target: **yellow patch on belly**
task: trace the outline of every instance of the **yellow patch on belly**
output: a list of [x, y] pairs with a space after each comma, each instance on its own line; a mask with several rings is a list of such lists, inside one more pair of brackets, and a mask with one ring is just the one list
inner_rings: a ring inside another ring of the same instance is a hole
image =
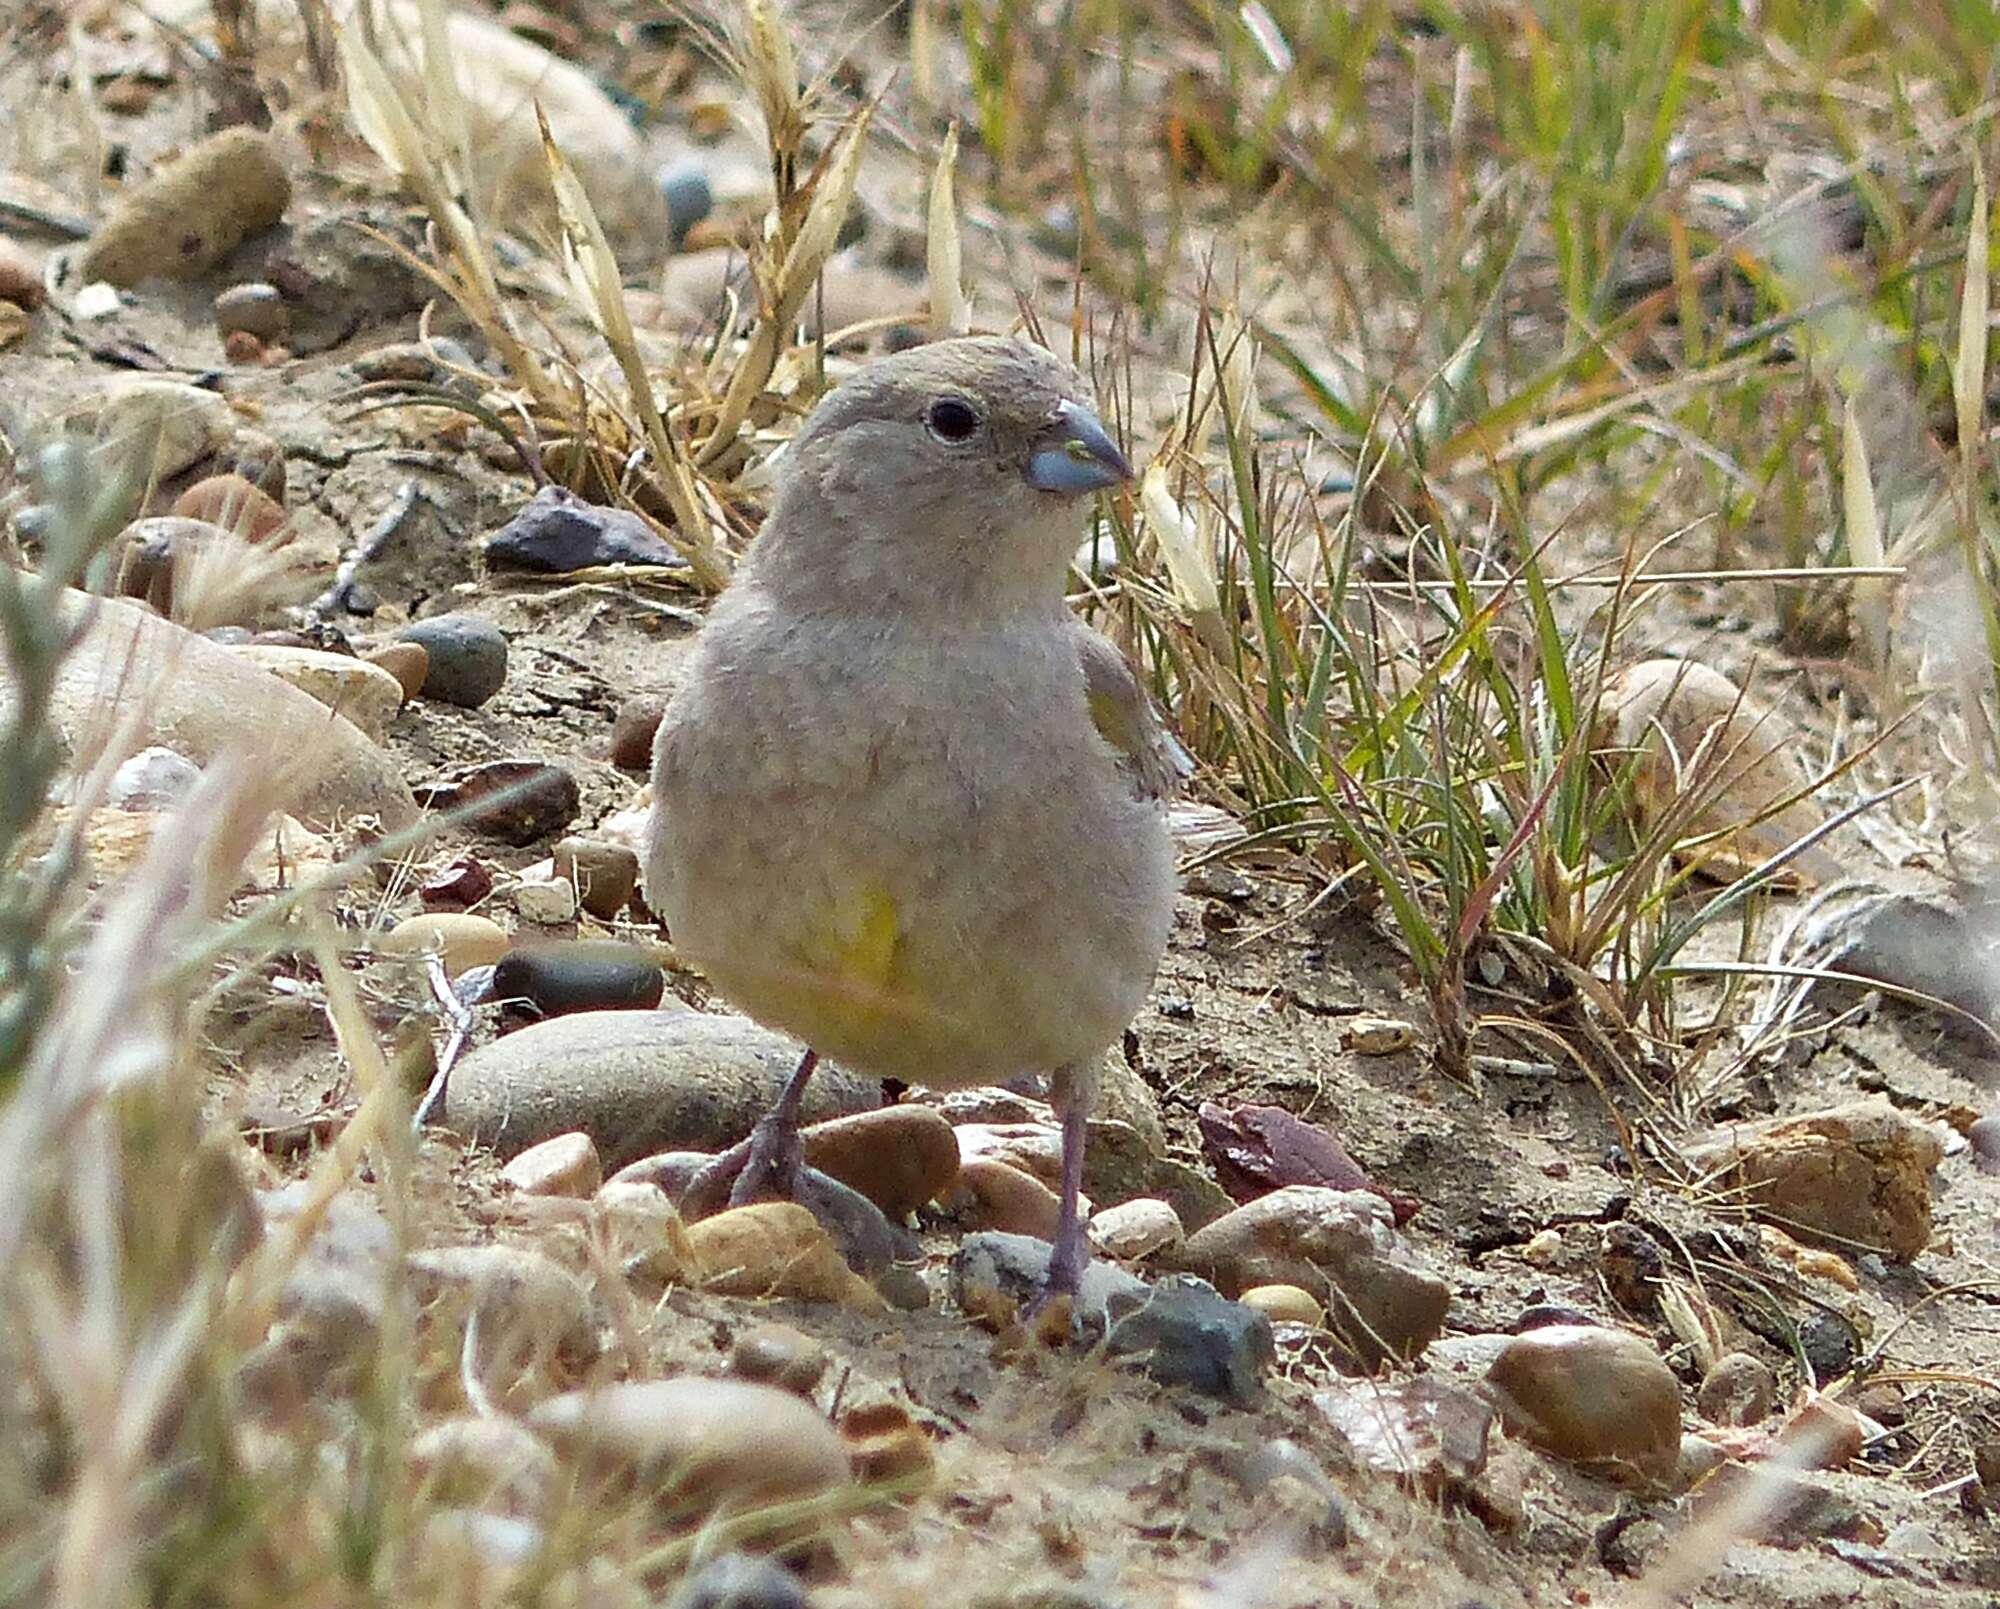
[[907, 954], [895, 899], [878, 886], [849, 904], [805, 940], [773, 955], [760, 980], [766, 1010], [804, 1039], [834, 1054], [907, 1035], [918, 1025], [936, 1022], [937, 1008], [906, 973]]

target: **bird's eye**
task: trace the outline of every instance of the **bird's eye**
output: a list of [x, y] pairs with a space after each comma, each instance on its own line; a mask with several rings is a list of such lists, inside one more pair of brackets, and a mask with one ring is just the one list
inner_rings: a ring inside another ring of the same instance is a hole
[[926, 411], [925, 421], [928, 431], [935, 439], [948, 444], [962, 444], [971, 438], [979, 428], [979, 415], [970, 403], [959, 397], [949, 396], [934, 401]]

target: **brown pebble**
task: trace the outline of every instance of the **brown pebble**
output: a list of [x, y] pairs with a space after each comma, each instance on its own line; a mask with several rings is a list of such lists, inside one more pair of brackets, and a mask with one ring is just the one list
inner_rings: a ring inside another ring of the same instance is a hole
[[1628, 1332], [1604, 1327], [1553, 1324], [1515, 1337], [1498, 1356], [1485, 1378], [1497, 1396], [1506, 1428], [1553, 1455], [1614, 1480], [1641, 1486], [1670, 1484], [1678, 1471], [1681, 1439], [1679, 1388], [1674, 1376], [1648, 1341]]
[[217, 295], [213, 307], [217, 331], [226, 339], [234, 333], [245, 333], [255, 338], [260, 344], [283, 340], [289, 332], [290, 313], [282, 294], [271, 284], [260, 282], [247, 282], [232, 286]]
[[867, 1311], [883, 1311], [886, 1305], [871, 1285], [848, 1267], [825, 1230], [807, 1209], [789, 1201], [773, 1201], [731, 1208], [687, 1227], [687, 1248], [708, 1289], [727, 1295], [837, 1302]]
[[570, 1132], [542, 1141], [517, 1154], [503, 1167], [500, 1178], [523, 1195], [583, 1198], [594, 1194], [602, 1182], [602, 1169], [596, 1145], [586, 1133]]
[[1052, 1239], [1060, 1207], [1056, 1193], [1036, 1178], [1007, 1163], [989, 1158], [972, 1158], [961, 1162], [956, 1182], [945, 1194], [944, 1204], [964, 1227], [1030, 1235], [1043, 1239]]
[[26, 310], [11, 302], [0, 301], [0, 351], [8, 350], [24, 341], [28, 334], [32, 321]]
[[647, 772], [651, 766], [653, 743], [667, 703], [663, 696], [648, 694], [631, 698], [619, 709], [613, 723], [610, 747], [611, 762], [620, 769], [635, 773]]
[[1285, 1284], [1256, 1286], [1243, 1292], [1237, 1299], [1244, 1305], [1262, 1313], [1273, 1322], [1288, 1322], [1316, 1328], [1324, 1321], [1324, 1308], [1310, 1293], [1297, 1286]]
[[214, 473], [234, 475], [251, 482], [281, 506], [285, 501], [287, 482], [287, 466], [283, 448], [274, 438], [263, 432], [250, 429], [239, 429], [231, 440], [215, 454]]
[[1719, 1359], [1704, 1376], [1697, 1393], [1696, 1406], [1703, 1418], [1721, 1427], [1743, 1427], [1757, 1424], [1770, 1413], [1776, 1398], [1776, 1381], [1771, 1368], [1749, 1353], [1732, 1352]]
[[637, 855], [624, 845], [574, 835], [557, 842], [553, 852], [555, 877], [573, 883], [582, 908], [600, 919], [610, 920], [626, 907], [638, 882], [639, 866]]
[[241, 330], [228, 332], [223, 338], [223, 351], [229, 363], [237, 367], [262, 366], [266, 356], [265, 344], [254, 334]]
[[454, 978], [473, 966], [497, 963], [512, 943], [505, 929], [485, 917], [439, 911], [404, 918], [378, 940], [377, 949], [385, 955], [412, 956], [435, 951], [441, 953], [447, 976]]
[[900, 1402], [886, 1400], [853, 1408], [841, 1417], [839, 1431], [847, 1444], [850, 1466], [856, 1479], [868, 1485], [919, 1480], [933, 1472], [934, 1459], [929, 1436], [912, 1419], [907, 1409]]
[[42, 262], [37, 255], [10, 237], [0, 234], [0, 301], [10, 302], [25, 310], [32, 311], [40, 307], [46, 299]]
[[892, 1217], [903, 1217], [948, 1188], [959, 1172], [958, 1142], [948, 1121], [928, 1107], [901, 1105], [830, 1120], [807, 1129], [803, 1136], [806, 1163], [863, 1194]]
[[253, 483], [237, 475], [212, 475], [192, 485], [177, 498], [171, 511], [174, 516], [202, 520], [233, 532], [255, 543], [266, 543], [284, 528], [287, 516], [283, 508]]
[[732, 1376], [778, 1386], [801, 1396], [810, 1396], [825, 1372], [830, 1360], [825, 1349], [816, 1339], [789, 1325], [774, 1322], [756, 1325], [739, 1336], [730, 1350], [728, 1367]]
[[420, 643], [394, 642], [375, 649], [362, 656], [370, 663], [386, 671], [395, 678], [401, 687], [406, 701], [419, 696], [429, 668], [429, 654]]
[[289, 203], [292, 189], [273, 134], [237, 126], [211, 136], [121, 196], [80, 253], [79, 272], [85, 281], [104, 280], [124, 288], [156, 276], [186, 280], [206, 272], [251, 234], [278, 222]]

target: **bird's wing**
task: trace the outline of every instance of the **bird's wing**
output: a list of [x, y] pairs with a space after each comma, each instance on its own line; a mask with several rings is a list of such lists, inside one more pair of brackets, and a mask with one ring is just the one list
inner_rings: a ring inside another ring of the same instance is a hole
[[1193, 772], [1193, 760], [1165, 725], [1121, 650], [1096, 632], [1077, 622], [1072, 629], [1085, 682], [1088, 710], [1098, 732], [1121, 757], [1138, 793], [1145, 798], [1168, 799]]

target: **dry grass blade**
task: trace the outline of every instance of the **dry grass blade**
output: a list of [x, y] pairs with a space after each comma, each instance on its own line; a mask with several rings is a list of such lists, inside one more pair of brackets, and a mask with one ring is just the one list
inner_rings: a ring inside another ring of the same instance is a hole
[[1985, 385], [1990, 289], [1990, 225], [1987, 180], [1977, 145], [1968, 151], [1973, 175], [1973, 193], [1966, 235], [1964, 273], [1958, 316], [1958, 341], [1952, 375], [1958, 449], [1968, 480], [1975, 474], [1985, 427], [1986, 392]]
[[955, 196], [955, 183], [959, 144], [959, 128], [955, 122], [947, 135], [933, 175], [927, 217], [927, 263], [930, 309], [930, 333], [937, 339], [966, 334], [971, 326], [971, 312], [964, 288], [961, 240]]
[[[1883, 567], [1886, 563], [1883, 536], [1866, 441], [1855, 399], [1850, 395], [1843, 404], [1841, 486], [1849, 552], [1855, 564], [1863, 569]], [[1886, 672], [1890, 640], [1888, 583], [1871, 575], [1854, 583], [1854, 604], [1864, 642], [1875, 665]]]

